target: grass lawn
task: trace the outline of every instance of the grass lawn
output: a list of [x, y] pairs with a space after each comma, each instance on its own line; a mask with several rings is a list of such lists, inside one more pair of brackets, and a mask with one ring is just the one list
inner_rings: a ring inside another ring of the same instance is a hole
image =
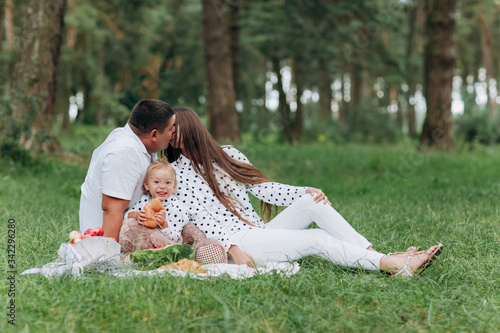
[[[0, 332], [342, 332], [500, 332], [500, 248], [499, 244], [500, 222], [500, 147], [479, 148], [474, 151], [451, 154], [417, 152], [411, 146], [394, 146], [313, 144], [295, 147], [272, 145], [236, 145], [271, 178], [284, 183], [322, 188], [339, 212], [381, 252], [406, 249], [410, 245], [428, 247], [441, 241], [445, 247], [439, 259], [420, 276], [412, 279], [395, 279], [380, 273], [340, 268], [315, 256], [301, 260], [299, 273], [289, 278], [269, 275], [240, 280], [223, 277], [206, 280], [164, 276], [124, 278], [114, 278], [96, 272], [79, 278], [46, 278], [40, 275], [20, 276], [21, 271], [55, 261], [60, 244], [67, 241], [68, 233], [78, 227], [79, 192], [93, 147], [99, 144], [107, 133], [96, 129], [92, 133], [81, 128], [73, 136], [61, 138], [69, 150], [83, 155], [82, 161], [64, 162], [43, 159], [25, 168], [5, 160], [0, 163], [0, 190], [1, 244], [7, 244], [10, 229], [15, 231], [15, 257], [5, 246], [0, 262], [4, 275], [0, 281], [3, 309]], [[15, 326], [8, 324], [11, 300], [15, 301]], [[15, 260], [15, 279], [11, 278], [8, 260]]]

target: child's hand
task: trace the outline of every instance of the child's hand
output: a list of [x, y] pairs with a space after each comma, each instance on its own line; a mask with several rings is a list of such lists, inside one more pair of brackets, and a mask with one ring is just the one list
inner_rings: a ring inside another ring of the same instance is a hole
[[156, 213], [155, 212], [155, 217], [158, 223], [162, 225], [164, 224], [166, 217], [166, 212], [165, 210], [161, 210]]
[[129, 212], [127, 216], [129, 218], [135, 219], [138, 220], [139, 216], [139, 212], [133, 211], [135, 212]]
[[139, 213], [139, 215], [137, 219], [139, 223], [139, 224], [143, 225], [147, 218], [146, 212], [143, 210], [142, 209]]
[[164, 210], [162, 210], [154, 214], [157, 221], [158, 225], [159, 224], [161, 229], [165, 229], [168, 228], [168, 224], [166, 221], [166, 211]]

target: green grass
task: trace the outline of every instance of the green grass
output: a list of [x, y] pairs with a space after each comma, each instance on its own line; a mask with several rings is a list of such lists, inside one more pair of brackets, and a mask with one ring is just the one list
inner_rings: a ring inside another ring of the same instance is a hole
[[47, 278], [37, 275], [19, 276], [20, 272], [33, 267], [40, 267], [57, 258], [57, 250], [72, 229], [78, 229], [79, 187], [83, 181], [91, 152], [84, 145], [97, 145], [96, 138], [104, 138], [107, 131], [91, 134], [81, 127], [73, 136], [62, 138], [65, 147], [84, 156], [85, 162], [61, 162], [42, 158], [34, 166], [24, 169], [7, 161], [1, 161], [0, 188], [1, 244], [6, 244], [8, 219], [16, 220], [16, 327], [7, 323], [9, 287], [6, 246], [0, 261], [4, 271], [0, 284], [3, 311], [0, 332], [360, 332], [499, 332], [500, 282], [499, 246], [500, 146], [453, 154], [417, 153], [413, 147], [393, 146], [316, 144], [296, 147], [272, 145], [263, 146], [237, 145], [252, 161], [273, 179], [285, 183], [322, 188], [338, 211], [380, 251], [402, 250], [411, 245], [426, 247], [443, 241], [445, 249], [434, 265], [417, 278], [403, 280], [376, 273], [341, 268], [316, 257], [300, 260], [301, 270], [289, 279], [278, 275], [258, 276], [243, 281], [223, 277], [200, 281], [187, 278], [158, 276], [152, 277], [114, 278], [95, 273], [79, 278]]

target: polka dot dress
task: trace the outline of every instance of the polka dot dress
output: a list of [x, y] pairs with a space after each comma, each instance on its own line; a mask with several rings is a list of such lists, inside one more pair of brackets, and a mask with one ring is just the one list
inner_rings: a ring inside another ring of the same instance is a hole
[[[165, 235], [174, 241], [178, 241], [185, 225], [189, 223], [193, 223], [209, 237], [218, 239], [223, 245], [227, 251], [232, 244], [229, 238], [223, 230], [221, 226], [214, 222], [210, 216], [206, 214], [204, 209], [201, 207], [195, 207], [189, 208], [184, 204], [175, 196], [171, 196], [162, 202], [166, 210], [166, 219], [168, 227], [162, 230]], [[147, 203], [153, 199], [150, 194], [144, 194], [136, 204], [125, 212], [125, 218], [127, 217], [128, 213], [141, 211]]]
[[[221, 229], [229, 236], [239, 231], [255, 228], [242, 221], [236, 216], [230, 212], [226, 208], [218, 199], [202, 177], [196, 173], [187, 157], [181, 155], [179, 159], [172, 163], [177, 172], [177, 189], [174, 195], [191, 209], [198, 209], [203, 210], [214, 220], [213, 224], [208, 225], [207, 236], [217, 236], [217, 232]], [[258, 227], [263, 227], [264, 223], [252, 207], [248, 194], [249, 192], [259, 199], [277, 206], [288, 206], [305, 193], [306, 187], [299, 187], [270, 182], [253, 185], [239, 183], [233, 180], [219, 167], [215, 165], [217, 181], [222, 191], [237, 201], [242, 215]], [[224, 151], [233, 159], [250, 164], [246, 156], [232, 146], [223, 146]]]

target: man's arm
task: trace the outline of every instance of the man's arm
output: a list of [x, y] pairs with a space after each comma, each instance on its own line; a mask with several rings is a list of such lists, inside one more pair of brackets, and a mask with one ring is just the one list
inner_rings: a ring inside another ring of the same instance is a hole
[[120, 231], [123, 221], [123, 216], [126, 209], [130, 201], [108, 196], [103, 193], [102, 197], [103, 223], [104, 237], [112, 237], [118, 240]]

